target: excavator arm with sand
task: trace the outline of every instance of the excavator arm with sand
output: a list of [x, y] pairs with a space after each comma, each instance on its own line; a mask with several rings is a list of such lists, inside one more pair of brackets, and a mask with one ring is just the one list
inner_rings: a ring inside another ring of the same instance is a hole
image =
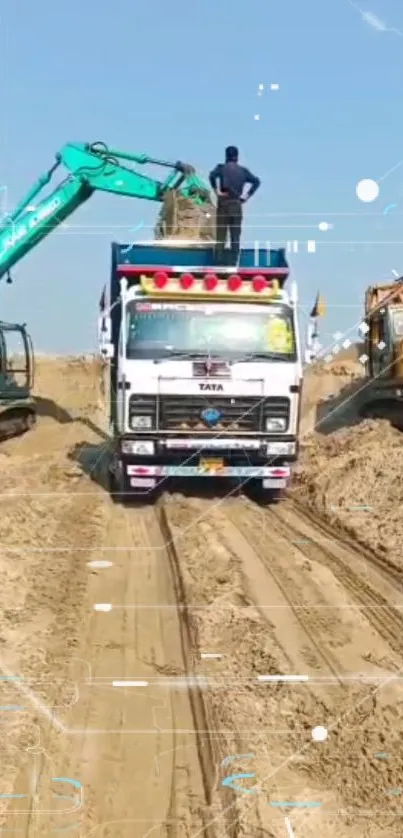
[[[0, 280], [5, 277], [11, 283], [10, 271], [17, 263], [97, 191], [108, 192], [121, 196], [158, 202], [162, 203], [161, 220], [166, 236], [175, 235], [178, 227], [178, 201], [181, 208], [185, 207], [187, 215], [195, 212], [197, 217], [203, 219], [212, 207], [210, 191], [191, 166], [180, 162], [174, 163], [153, 158], [143, 153], [131, 154], [111, 149], [101, 142], [89, 144], [66, 144], [56, 156], [55, 163], [37, 182], [11, 213], [7, 213], [0, 224]], [[31, 393], [33, 382], [33, 348], [25, 325], [0, 323], [0, 440], [22, 433], [32, 427], [35, 421], [35, 405]], [[172, 171], [163, 182], [141, 174], [133, 168], [133, 164], [159, 166]], [[62, 164], [68, 174], [54, 190], [35, 205], [32, 204], [50, 183], [55, 172]], [[10, 348], [15, 337], [20, 337], [20, 351], [17, 356]]]
[[[180, 162], [174, 163], [153, 158], [145, 154], [131, 154], [111, 149], [100, 142], [91, 144], [66, 144], [57, 155], [54, 165], [38, 180], [12, 213], [6, 215], [0, 228], [0, 279], [5, 276], [11, 282], [10, 269], [97, 191], [108, 192], [121, 196], [172, 204], [176, 198], [188, 205], [202, 208], [211, 204], [209, 190], [191, 166]], [[138, 173], [130, 164], [155, 165], [170, 169], [171, 173], [163, 182]], [[36, 206], [31, 205], [50, 182], [55, 172], [63, 164], [69, 174], [53, 191]]]

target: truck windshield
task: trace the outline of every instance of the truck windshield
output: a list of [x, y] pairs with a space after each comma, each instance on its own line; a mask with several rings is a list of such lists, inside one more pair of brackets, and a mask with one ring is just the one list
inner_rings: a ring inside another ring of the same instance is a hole
[[253, 358], [289, 361], [295, 360], [296, 352], [293, 311], [286, 305], [257, 306], [236, 304], [169, 303], [132, 301], [127, 305], [127, 358], [132, 359], [161, 359], [179, 355], [195, 357], [208, 355], [224, 357], [230, 359]]

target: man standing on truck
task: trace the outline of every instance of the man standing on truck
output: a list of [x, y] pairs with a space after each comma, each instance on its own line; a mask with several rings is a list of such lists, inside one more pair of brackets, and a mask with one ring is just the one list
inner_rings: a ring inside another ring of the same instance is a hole
[[[211, 172], [209, 176], [210, 184], [217, 197], [216, 230], [216, 265], [236, 265], [239, 257], [242, 220], [242, 205], [256, 192], [260, 185], [260, 180], [247, 169], [238, 163], [239, 155], [238, 147], [228, 146], [225, 151], [225, 163], [217, 165]], [[230, 237], [230, 261], [226, 260], [225, 246], [228, 230]], [[244, 196], [243, 191], [246, 184], [251, 185], [248, 193]]]

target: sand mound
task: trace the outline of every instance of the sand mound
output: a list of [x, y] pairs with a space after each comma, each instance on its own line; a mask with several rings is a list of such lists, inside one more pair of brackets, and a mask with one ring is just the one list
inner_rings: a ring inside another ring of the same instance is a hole
[[403, 523], [400, 509], [403, 503], [403, 442], [401, 434], [390, 427], [388, 422], [366, 420], [357, 427], [341, 430], [324, 438], [317, 434], [310, 439], [303, 452], [301, 461], [297, 469], [296, 482], [297, 496], [333, 524], [346, 530], [369, 548], [386, 553], [396, 564], [402, 567], [401, 540], [403, 533]]
[[[333, 415], [337, 403], [344, 398], [343, 393], [347, 401], [352, 391], [359, 387], [364, 374], [363, 366], [359, 363], [357, 353], [353, 347], [347, 352], [341, 354], [331, 363], [318, 362], [307, 368], [304, 378], [303, 393], [302, 424], [302, 433], [305, 434], [312, 431], [320, 425], [323, 432], [323, 417], [329, 414]], [[344, 420], [338, 418], [339, 422]]]
[[[403, 532], [403, 523], [399, 509], [403, 501], [403, 436], [386, 421], [360, 421], [351, 408], [351, 394], [362, 385], [363, 369], [358, 360], [362, 350], [357, 347], [349, 350], [349, 357], [339, 358], [330, 364], [314, 365], [306, 374], [302, 425], [303, 429], [302, 453], [292, 492], [301, 501], [336, 528], [344, 530], [372, 550], [383, 553], [395, 564], [402, 568], [400, 537]], [[333, 426], [339, 429], [331, 433]]]
[[[12, 469], [16, 466], [17, 460], [23, 470], [26, 459], [26, 471], [38, 468], [38, 459], [43, 459], [46, 464], [50, 457], [65, 463], [69, 446], [83, 441], [88, 435], [95, 436], [105, 434], [107, 424], [103, 388], [102, 362], [94, 356], [69, 357], [38, 357], [36, 363], [34, 390], [38, 420], [37, 427], [28, 434], [3, 442], [0, 447], [0, 457], [12, 458]], [[17, 491], [21, 479], [20, 475], [16, 475], [14, 479]], [[35, 465], [30, 463], [33, 457]]]

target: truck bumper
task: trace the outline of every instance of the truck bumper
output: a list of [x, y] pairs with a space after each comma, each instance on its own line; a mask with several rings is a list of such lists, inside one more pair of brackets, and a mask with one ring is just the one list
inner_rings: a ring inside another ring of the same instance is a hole
[[[297, 458], [297, 445], [293, 454], [269, 457], [260, 443], [254, 449], [242, 450], [240, 445], [213, 450], [210, 440], [198, 441], [198, 451], [193, 445], [186, 448], [186, 440], [181, 441], [181, 449], [168, 448], [165, 440], [157, 440], [153, 456], [135, 454], [124, 450], [124, 446], [137, 441], [127, 437], [115, 440], [115, 451], [111, 468], [124, 492], [133, 493], [148, 492], [155, 489], [168, 488], [170, 481], [206, 478], [225, 480], [238, 483], [260, 484], [261, 488], [269, 490], [280, 490], [286, 488], [291, 476], [291, 467]], [[202, 450], [203, 443], [210, 446], [207, 450]]]
[[134, 464], [122, 461], [121, 466], [126, 487], [136, 490], [156, 488], [171, 479], [179, 478], [183, 479], [192, 478], [219, 478], [239, 481], [260, 480], [264, 489], [281, 489], [286, 487], [289, 481], [291, 470], [290, 466], [225, 466], [209, 464], [200, 464], [196, 466], [179, 465], [172, 465]]

